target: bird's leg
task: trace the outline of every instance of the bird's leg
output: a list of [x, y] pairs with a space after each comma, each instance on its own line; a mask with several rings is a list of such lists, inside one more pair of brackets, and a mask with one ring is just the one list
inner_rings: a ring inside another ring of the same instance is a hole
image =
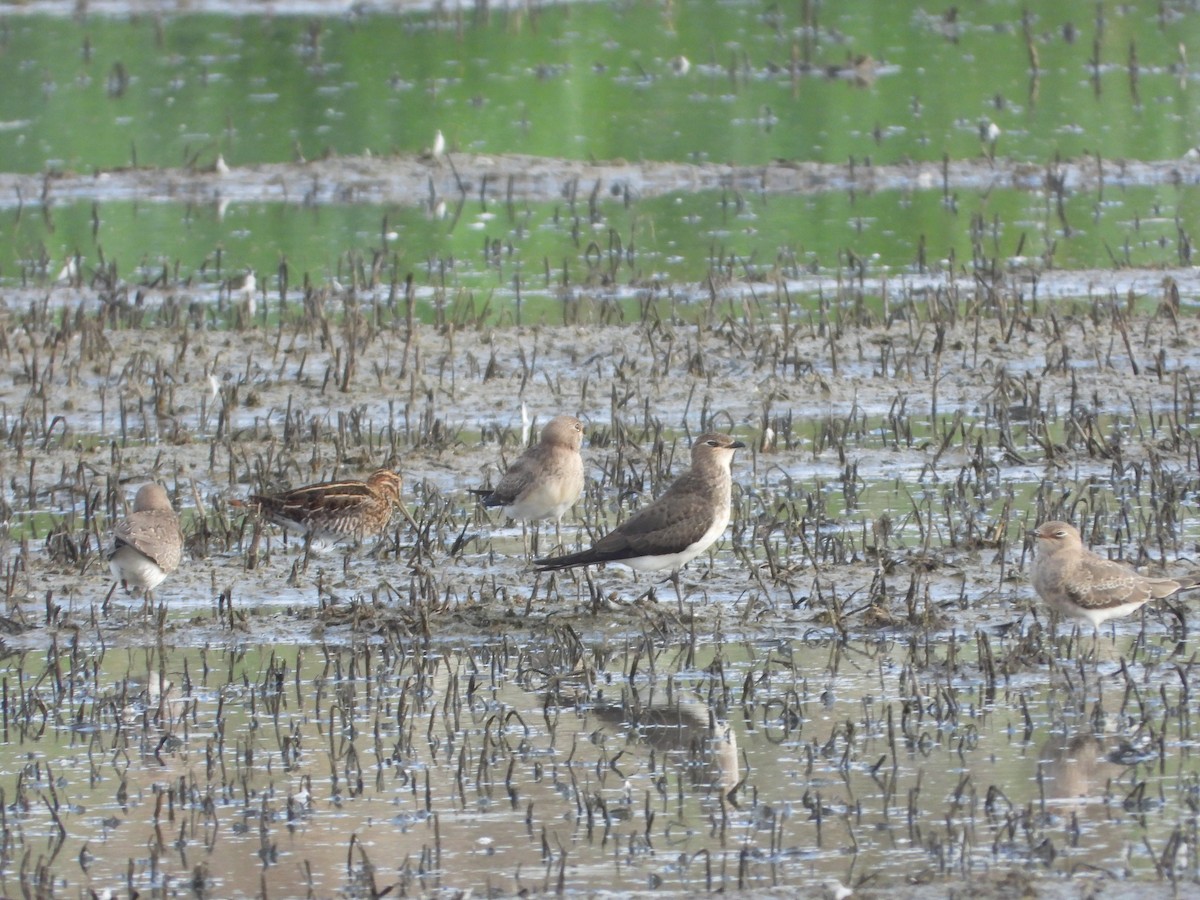
[[262, 528], [260, 520], [256, 519], [254, 523], [250, 545], [247, 550], [246, 557], [246, 566], [247, 570], [254, 570], [257, 566], [259, 558], [259, 548], [262, 537]]
[[[389, 534], [386, 529], [377, 536], [371, 549], [368, 554], [371, 558], [377, 561], [381, 558], [389, 543]], [[396, 544], [397, 551], [400, 544], [397, 539]], [[360, 541], [355, 541], [355, 547], [359, 545]]]
[[156, 602], [152, 600], [152, 605], [151, 610], [155, 626], [156, 632], [161, 636], [165, 630], [167, 615], [167, 608], [165, 602]]
[[117, 587], [118, 582], [114, 580], [113, 584], [101, 605], [101, 613], [106, 619], [109, 615], [110, 611], [110, 607], [109, 605]]
[[313, 551], [313, 536], [311, 531], [305, 533], [304, 540], [304, 544], [301, 571], [306, 573], [311, 554]]
[[680, 574], [679, 569], [674, 569], [668, 579], [674, 586], [676, 591], [678, 603], [678, 609], [681, 620], [684, 615], [684, 603], [681, 585]]

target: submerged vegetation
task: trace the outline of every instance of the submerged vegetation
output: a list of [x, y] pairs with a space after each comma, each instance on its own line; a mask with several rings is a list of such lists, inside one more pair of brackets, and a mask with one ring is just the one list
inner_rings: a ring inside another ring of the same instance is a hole
[[[1091, 636], [1050, 617], [1027, 584], [1031, 526], [1052, 518], [1078, 525], [1088, 546], [1132, 564], [1183, 575], [1196, 567], [1200, 481], [1196, 220], [1186, 46], [1200, 30], [1194, 13], [1165, 4], [1038, 9], [1004, 3], [932, 14], [890, 7], [876, 29], [866, 6], [578, 5], [388, 16], [365, 5], [348, 18], [177, 15], [45, 17], [54, 3], [5, 10], [0, 76], [18, 87], [0, 98], [0, 200], [14, 239], [0, 254], [0, 654], [0, 885], [6, 895], [288, 896], [761, 889], [1024, 893], [1177, 891], [1200, 878], [1191, 713], [1193, 651], [1188, 608], [1153, 604]], [[554, 414], [582, 418], [587, 485], [560, 533], [566, 551], [587, 545], [656, 495], [686, 466], [691, 438], [710, 429], [741, 439], [728, 533], [684, 571], [683, 592], [609, 567], [538, 575], [527, 562], [559, 536], [499, 521], [473, 498]], [[401, 472], [406, 510], [369, 544], [319, 551], [244, 517], [247, 495], [330, 479], [361, 478], [381, 467]], [[162, 482], [183, 522], [185, 560], [148, 602], [111, 587], [104, 552], [136, 486]]]

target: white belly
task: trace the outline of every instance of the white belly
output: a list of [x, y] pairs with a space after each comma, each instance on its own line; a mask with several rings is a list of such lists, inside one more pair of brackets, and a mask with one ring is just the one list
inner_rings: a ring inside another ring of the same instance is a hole
[[617, 561], [637, 571], [659, 571], [665, 569], [678, 570], [705, 551], [724, 533], [730, 518], [730, 509], [726, 507], [723, 514], [718, 516], [700, 539], [678, 552], [642, 556]]
[[110, 568], [115, 578], [123, 582], [130, 588], [139, 588], [143, 590], [154, 590], [166, 577], [167, 573], [151, 559], [130, 546], [121, 546], [110, 558]]

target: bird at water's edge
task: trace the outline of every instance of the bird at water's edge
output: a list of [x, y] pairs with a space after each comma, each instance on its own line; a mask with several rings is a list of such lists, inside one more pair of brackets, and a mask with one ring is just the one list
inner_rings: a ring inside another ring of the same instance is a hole
[[113, 529], [113, 545], [108, 554], [110, 569], [116, 579], [128, 590], [141, 590], [148, 594], [178, 568], [182, 557], [183, 537], [177, 516], [163, 487], [155, 482], [141, 486], [135, 497], [133, 511]]
[[1180, 591], [1197, 586], [1200, 580], [1186, 576], [1177, 579], [1142, 575], [1127, 565], [1102, 557], [1084, 547], [1080, 533], [1074, 526], [1062, 521], [1049, 521], [1028, 533], [1036, 541], [1036, 551], [1029, 577], [1036, 592], [1050, 608], [1070, 618], [1089, 621], [1095, 630], [1107, 620], [1131, 614], [1151, 600], [1166, 598]]
[[561, 415], [552, 419], [542, 430], [538, 444], [528, 449], [510, 465], [500, 482], [492, 489], [473, 489], [485, 507], [501, 508], [507, 517], [524, 521], [553, 518], [557, 524], [565, 513], [577, 502], [584, 485], [584, 470], [581, 451], [584, 428], [583, 423], [573, 416]]
[[361, 540], [381, 534], [387, 529], [395, 508], [401, 506], [402, 476], [389, 469], [379, 469], [364, 480], [340, 480], [311, 484], [276, 494], [252, 494], [245, 503], [235, 501], [235, 505], [251, 507], [266, 519], [289, 530], [303, 534], [310, 540], [335, 542], [346, 539]]
[[662, 495], [606, 534], [590, 548], [574, 553], [534, 560], [539, 571], [556, 570], [605, 562], [621, 563], [639, 571], [671, 570], [674, 577], [683, 566], [702, 553], [722, 535], [731, 519], [731, 467], [734, 451], [746, 445], [725, 434], [705, 433], [696, 439], [691, 452], [691, 468], [677, 479]]

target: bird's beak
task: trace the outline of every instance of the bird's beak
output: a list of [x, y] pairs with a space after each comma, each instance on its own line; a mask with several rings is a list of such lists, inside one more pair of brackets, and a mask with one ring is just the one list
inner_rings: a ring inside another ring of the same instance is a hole
[[741, 441], [735, 440], [729, 445], [731, 449], [738, 449], [745, 448], [746, 444]]
[[397, 504], [401, 513], [413, 529], [416, 534], [420, 535], [420, 529], [416, 522], [412, 517], [403, 501], [402, 501]]
[[1035, 529], [1026, 531], [1026, 536], [1032, 538], [1036, 539], [1040, 537], [1040, 533]]

